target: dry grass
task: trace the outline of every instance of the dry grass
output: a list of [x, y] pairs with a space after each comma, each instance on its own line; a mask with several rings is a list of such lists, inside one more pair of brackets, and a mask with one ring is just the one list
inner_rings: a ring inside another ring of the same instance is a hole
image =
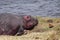
[[[37, 18], [39, 22], [37, 26], [32, 30], [28, 32], [28, 34], [20, 36], [0, 36], [0, 40], [60, 40], [60, 18], [55, 18], [43, 17], [37, 17]], [[54, 22], [51, 23], [46, 21], [48, 20], [52, 20]], [[53, 25], [53, 27], [51, 28], [49, 28], [49, 24]]]
[[[57, 36], [55, 35], [55, 31], [51, 31], [51, 32], [43, 32], [43, 33], [39, 33], [39, 32], [36, 33], [35, 31], [34, 33], [30, 33], [31, 34], [23, 35], [23, 36], [0, 36], [0, 40], [50, 40], [51, 39], [51, 35], [54, 38], [55, 38], [54, 35]], [[54, 35], [53, 34], [54, 34]], [[53, 36], [52, 35], [53, 35]]]

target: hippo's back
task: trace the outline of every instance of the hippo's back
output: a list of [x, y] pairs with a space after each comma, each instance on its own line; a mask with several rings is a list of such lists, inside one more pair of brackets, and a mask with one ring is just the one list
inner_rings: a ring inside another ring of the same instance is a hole
[[[4, 13], [6, 14], [0, 14], [0, 34], [2, 34], [6, 33], [5, 34], [9, 32], [9, 31], [15, 29], [16, 31], [18, 27], [16, 26], [20, 25], [20, 20], [21, 22], [20, 17], [17, 16], [13, 14]], [[1, 33], [1, 32], [2, 32], [3, 33]]]

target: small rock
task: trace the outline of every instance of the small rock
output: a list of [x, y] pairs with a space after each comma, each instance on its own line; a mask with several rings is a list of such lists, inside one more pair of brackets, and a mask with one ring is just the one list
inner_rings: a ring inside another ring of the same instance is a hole
[[34, 38], [37, 39], [39, 39], [39, 37]]
[[57, 21], [57, 23], [60, 23], [60, 21]]
[[51, 28], [55, 26], [51, 24], [50, 25], [49, 23], [49, 28]]
[[46, 21], [49, 23], [53, 23], [53, 21], [54, 20], [50, 19]]

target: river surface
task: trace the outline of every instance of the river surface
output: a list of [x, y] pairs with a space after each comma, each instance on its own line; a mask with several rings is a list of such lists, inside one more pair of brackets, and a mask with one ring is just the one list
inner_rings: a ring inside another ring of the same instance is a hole
[[0, 0], [0, 13], [11, 13], [22, 14], [31, 15], [44, 16], [52, 16], [55, 17], [53, 16], [58, 17], [60, 16], [60, 0]]

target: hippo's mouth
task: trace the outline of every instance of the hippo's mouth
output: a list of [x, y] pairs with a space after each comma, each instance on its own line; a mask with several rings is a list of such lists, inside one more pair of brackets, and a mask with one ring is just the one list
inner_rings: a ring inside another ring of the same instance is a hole
[[31, 30], [35, 27], [33, 26], [24, 26], [24, 29], [29, 30]]

